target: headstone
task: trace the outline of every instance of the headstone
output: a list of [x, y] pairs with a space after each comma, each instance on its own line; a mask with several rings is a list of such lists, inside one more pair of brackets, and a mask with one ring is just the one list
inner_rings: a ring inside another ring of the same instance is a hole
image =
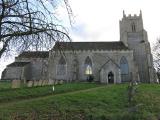
[[54, 84], [54, 80], [49, 80], [48, 83], [48, 85], [53, 85]]
[[38, 85], [38, 86], [42, 86], [43, 80], [39, 80]]
[[38, 81], [34, 80], [34, 86], [38, 86]]
[[54, 85], [57, 85], [58, 83], [58, 81], [56, 79], [54, 82]]
[[59, 80], [58, 83], [59, 84], [63, 84], [63, 80]]
[[46, 84], [46, 80], [43, 80], [42, 86], [45, 86]]
[[33, 85], [33, 80], [32, 82], [31, 80], [27, 82], [27, 87], [32, 87]]
[[49, 80], [46, 80], [46, 85], [50, 84], [49, 83]]
[[12, 80], [12, 88], [20, 88], [21, 82], [21, 80]]
[[43, 80], [45, 81], [45, 85], [48, 85], [48, 80]]

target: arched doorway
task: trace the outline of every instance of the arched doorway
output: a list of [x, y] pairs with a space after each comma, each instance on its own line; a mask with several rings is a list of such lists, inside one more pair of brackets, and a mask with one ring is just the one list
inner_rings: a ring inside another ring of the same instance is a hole
[[112, 71], [108, 73], [108, 83], [114, 83], [114, 75]]

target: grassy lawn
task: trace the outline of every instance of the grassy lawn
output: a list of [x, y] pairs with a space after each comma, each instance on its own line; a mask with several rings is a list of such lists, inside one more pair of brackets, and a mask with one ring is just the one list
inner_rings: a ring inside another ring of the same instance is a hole
[[[138, 90], [137, 94], [134, 99], [136, 105], [139, 105], [138, 109], [129, 113], [127, 98], [127, 84], [121, 84], [119, 85], [109, 85], [97, 87], [95, 86], [88, 89], [84, 89], [79, 91], [73, 92], [66, 92], [69, 90], [62, 90], [63, 94], [60, 94], [45, 96], [38, 98], [14, 102], [13, 104], [11, 103], [4, 105], [0, 105], [0, 119], [15, 119], [19, 120], [24, 119], [30, 120], [34, 119], [39, 120], [157, 120], [160, 114], [160, 85], [154, 84], [144, 84], [138, 85]], [[74, 84], [67, 84], [69, 88], [69, 86], [76, 85]], [[81, 86], [80, 84], [76, 86]]]
[[63, 93], [68, 92], [79, 90], [80, 90], [96, 87], [101, 85], [99, 85], [94, 83], [90, 84], [84, 83], [72, 83], [68, 84], [58, 85], [54, 86], [55, 87], [55, 91], [53, 93], [53, 88], [52, 88], [53, 86], [34, 87], [30, 88], [26, 88], [10, 89], [5, 89], [7, 90], [1, 89], [0, 92], [0, 103], [7, 102], [15, 101], [19, 100], [32, 98], [44, 96], [55, 94]]
[[8, 89], [12, 88], [11, 87], [11, 82], [0, 82], [0, 91]]
[[140, 108], [139, 112], [137, 113], [140, 114], [142, 115], [140, 116], [144, 116], [150, 120], [160, 120], [160, 85], [154, 84], [153, 85], [149, 84], [144, 84], [139, 87], [137, 96], [135, 98], [137, 103], [143, 105]]

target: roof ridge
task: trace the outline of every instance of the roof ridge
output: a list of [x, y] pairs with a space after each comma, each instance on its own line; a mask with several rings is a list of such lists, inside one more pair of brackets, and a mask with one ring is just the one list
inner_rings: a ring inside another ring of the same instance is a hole
[[18, 58], [48, 58], [49, 56], [49, 51], [26, 51], [22, 52], [22, 53], [18, 55]]
[[125, 45], [122, 41], [111, 41], [107, 42], [109, 41], [105, 42], [107, 41], [101, 42], [97, 42], [93, 41], [95, 42], [58, 42], [54, 45], [53, 50], [128, 50], [130, 49], [126, 46]]
[[28, 52], [50, 52], [48, 51], [24, 51], [21, 53]]
[[105, 42], [106, 43], [110, 43], [108, 42], [112, 43], [116, 42], [123, 43], [122, 41], [73, 41], [69, 42], [67, 41], [64, 41], [60, 42], [57, 43], [61, 43], [88, 43], [86, 42], [91, 43], [101, 43]]

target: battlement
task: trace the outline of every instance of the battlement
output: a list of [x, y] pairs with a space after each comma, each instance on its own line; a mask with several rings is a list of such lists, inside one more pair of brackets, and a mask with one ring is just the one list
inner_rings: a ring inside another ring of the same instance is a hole
[[135, 19], [143, 17], [142, 16], [142, 14], [141, 9], [139, 15], [136, 14], [132, 15], [130, 14], [126, 15], [124, 9], [123, 11], [123, 19]]

